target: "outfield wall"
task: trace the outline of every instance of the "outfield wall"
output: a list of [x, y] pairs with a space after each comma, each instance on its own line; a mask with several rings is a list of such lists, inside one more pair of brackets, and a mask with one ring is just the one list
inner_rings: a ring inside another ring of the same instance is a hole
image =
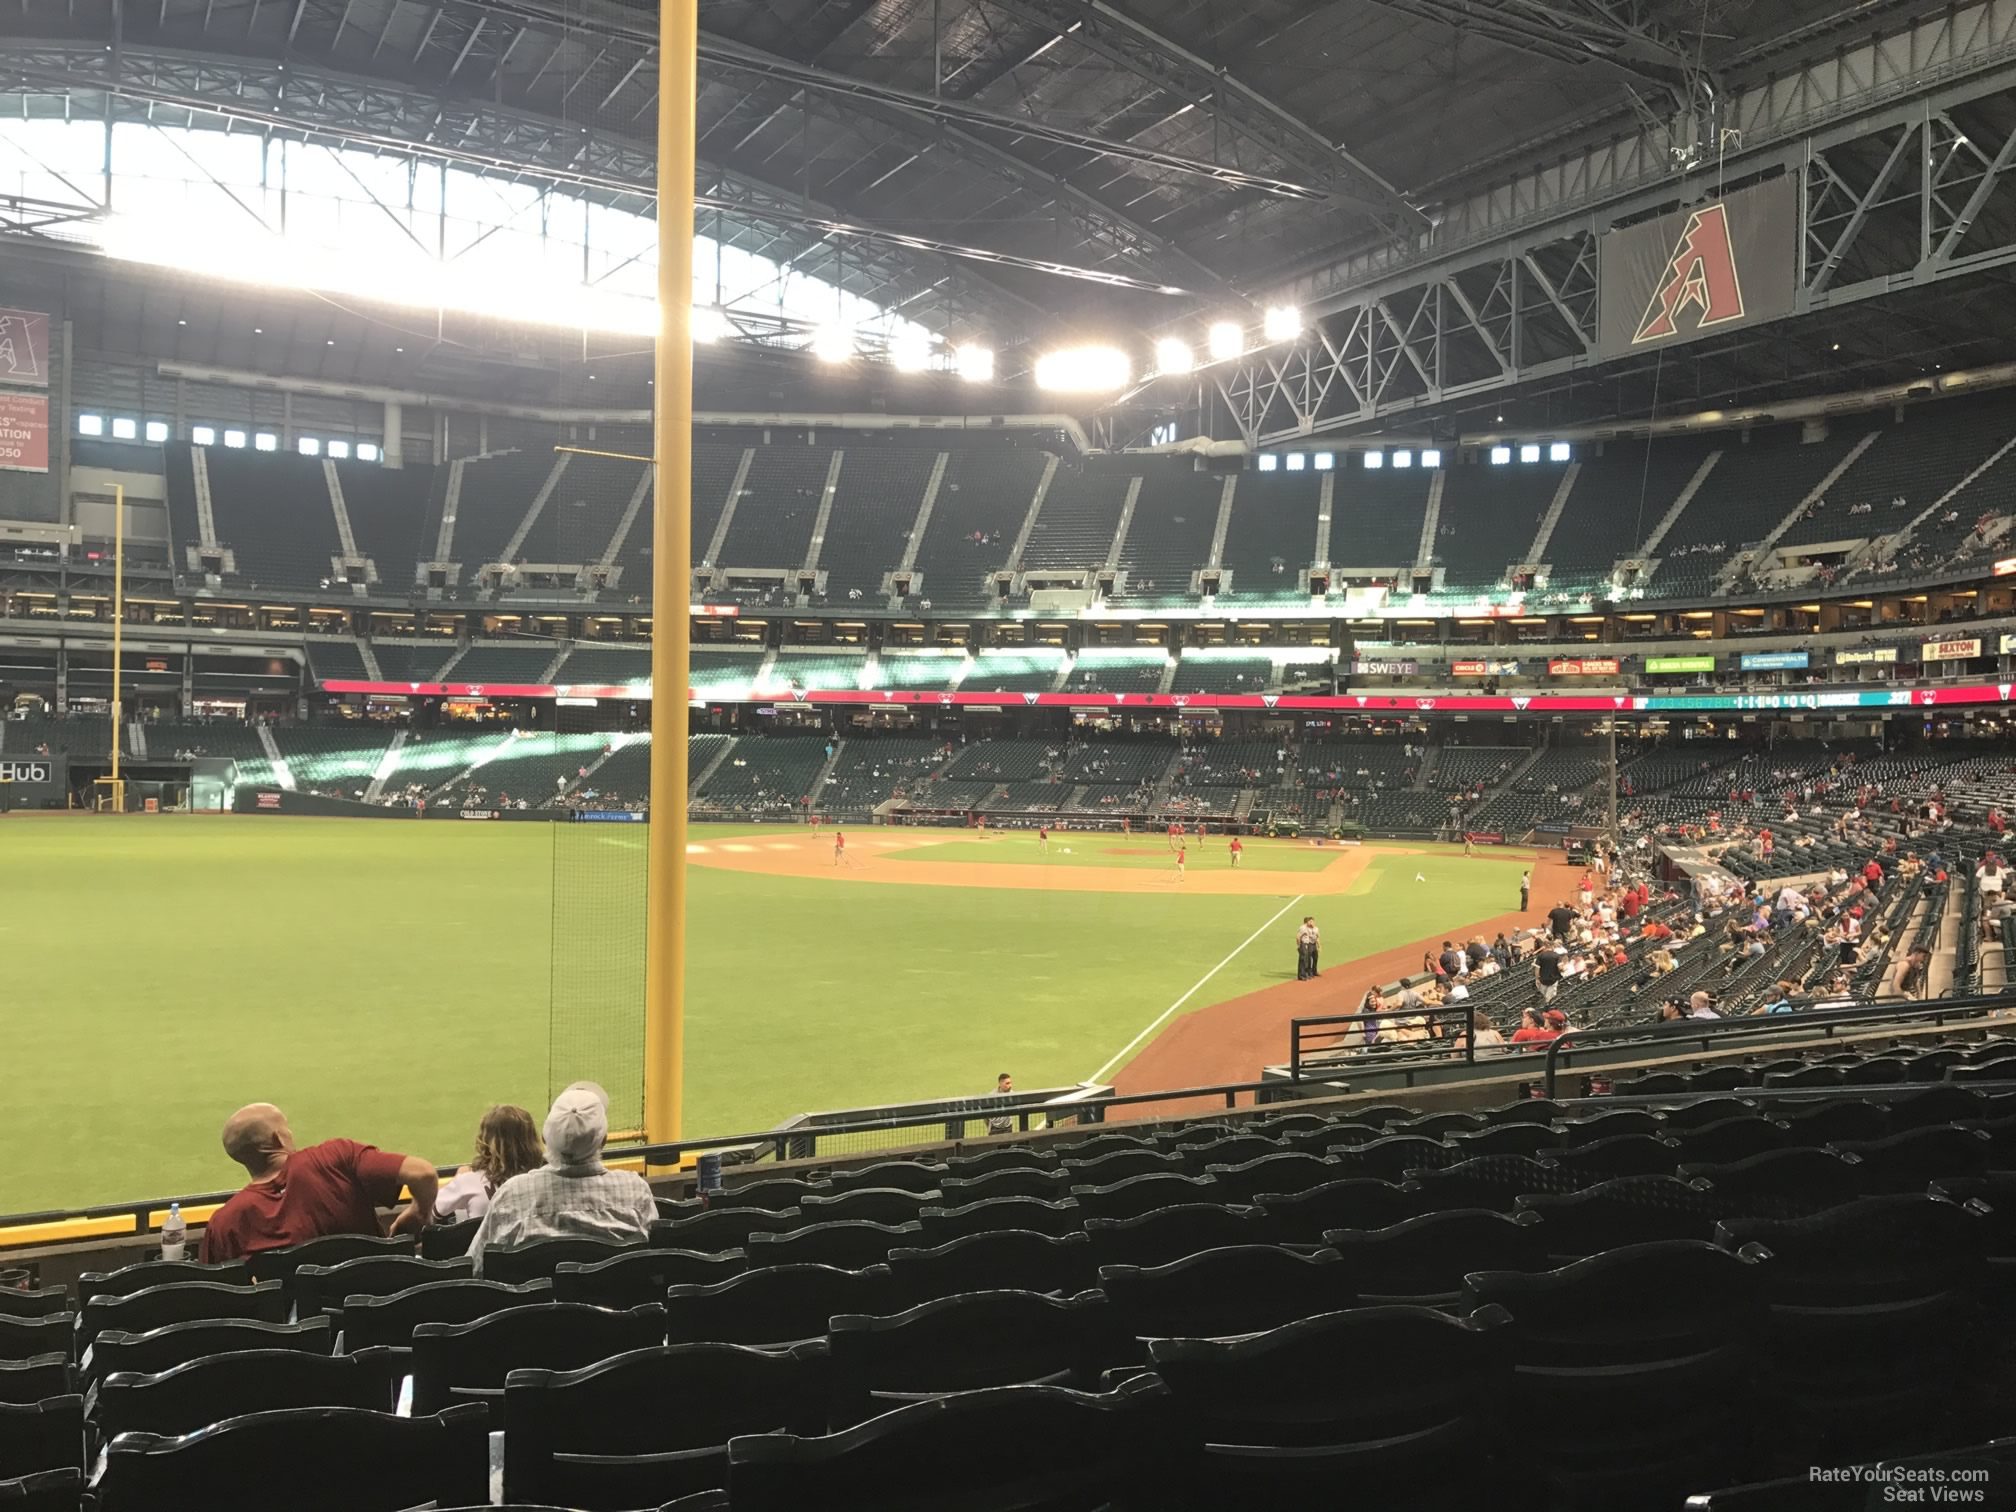
[[434, 805], [421, 810], [406, 806], [378, 805], [267, 786], [235, 788], [232, 811], [241, 814], [269, 814], [394, 820], [497, 821], [560, 823], [581, 822], [643, 822], [648, 816], [627, 811], [583, 811], [567, 809], [515, 809]]

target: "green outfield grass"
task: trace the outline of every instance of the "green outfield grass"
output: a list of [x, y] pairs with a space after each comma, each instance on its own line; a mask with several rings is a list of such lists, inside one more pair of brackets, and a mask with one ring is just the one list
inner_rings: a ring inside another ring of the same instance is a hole
[[[32, 1135], [0, 1169], [0, 1213], [72, 1206], [236, 1184], [216, 1142], [223, 1117], [246, 1100], [281, 1103], [304, 1141], [341, 1133], [451, 1162], [464, 1157], [476, 1117], [493, 1100], [542, 1108], [548, 1094], [554, 827], [249, 818], [0, 820], [10, 886], [0, 921], [0, 981], [6, 991], [6, 1059], [16, 1124]], [[759, 1128], [797, 1112], [989, 1090], [1002, 1069], [1030, 1088], [1086, 1079], [1216, 967], [1185, 1011], [1292, 978], [1293, 875], [1271, 896], [1110, 894], [773, 877], [696, 867], [691, 872], [687, 1131], [724, 1134]], [[1507, 865], [1442, 856], [1374, 858], [1370, 893], [1309, 905], [1325, 923], [1326, 960], [1369, 953], [1509, 906]], [[610, 828], [606, 853], [632, 863], [641, 831]], [[1016, 836], [977, 863], [1021, 860]], [[593, 886], [577, 869], [563, 869], [561, 887]], [[700, 841], [747, 831], [696, 826]], [[590, 912], [637, 905], [595, 896]], [[563, 1080], [598, 1067], [556, 1067]]]

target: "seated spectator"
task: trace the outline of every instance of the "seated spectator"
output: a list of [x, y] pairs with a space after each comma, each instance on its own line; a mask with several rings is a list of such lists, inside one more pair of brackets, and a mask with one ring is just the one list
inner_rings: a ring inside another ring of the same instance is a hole
[[642, 1243], [657, 1212], [646, 1180], [633, 1172], [607, 1170], [600, 1157], [608, 1135], [607, 1094], [593, 1082], [576, 1082], [557, 1096], [545, 1120], [546, 1164], [541, 1168], [516, 1177], [498, 1189], [468, 1249], [478, 1276], [483, 1272], [483, 1250], [492, 1245], [518, 1245], [543, 1239], [576, 1236]]
[[1521, 1025], [1510, 1037], [1513, 1044], [1525, 1044], [1546, 1043], [1558, 1037], [1559, 1031], [1548, 1027], [1543, 1010], [1529, 1007], [1523, 1010]]
[[512, 1105], [496, 1105], [489, 1109], [479, 1123], [473, 1157], [439, 1192], [435, 1209], [437, 1221], [455, 1217], [481, 1218], [487, 1211], [497, 1189], [514, 1176], [538, 1169], [544, 1161], [538, 1131], [528, 1110]]
[[286, 1116], [274, 1105], [256, 1102], [235, 1112], [224, 1127], [221, 1141], [228, 1156], [248, 1171], [251, 1181], [213, 1213], [205, 1228], [201, 1256], [204, 1263], [220, 1263], [258, 1251], [285, 1247], [336, 1234], [379, 1235], [378, 1207], [395, 1204], [402, 1186], [411, 1190], [412, 1203], [392, 1220], [391, 1232], [417, 1231], [432, 1220], [439, 1174], [431, 1163], [344, 1139], [331, 1139], [298, 1151]]

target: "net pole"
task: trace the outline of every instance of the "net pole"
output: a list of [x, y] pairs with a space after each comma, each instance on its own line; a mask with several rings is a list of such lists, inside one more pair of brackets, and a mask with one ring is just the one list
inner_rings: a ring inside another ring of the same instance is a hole
[[115, 542], [114, 629], [112, 654], [111, 721], [111, 791], [115, 803], [121, 807], [120, 766], [122, 715], [121, 681], [123, 653], [123, 560], [125, 512], [123, 484], [115, 484]]
[[686, 737], [691, 585], [691, 467], [693, 400], [691, 331], [698, 0], [660, 0], [659, 98], [657, 130], [658, 331], [654, 375], [654, 455], [651, 821], [648, 827], [644, 1067], [645, 1129], [651, 1142], [676, 1141], [682, 1132], [688, 754]]

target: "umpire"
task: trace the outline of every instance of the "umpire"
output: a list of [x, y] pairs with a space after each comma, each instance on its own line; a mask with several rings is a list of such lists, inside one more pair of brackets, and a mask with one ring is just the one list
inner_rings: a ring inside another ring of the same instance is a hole
[[1312, 916], [1305, 916], [1296, 937], [1297, 951], [1297, 980], [1308, 980], [1319, 976], [1320, 933]]

